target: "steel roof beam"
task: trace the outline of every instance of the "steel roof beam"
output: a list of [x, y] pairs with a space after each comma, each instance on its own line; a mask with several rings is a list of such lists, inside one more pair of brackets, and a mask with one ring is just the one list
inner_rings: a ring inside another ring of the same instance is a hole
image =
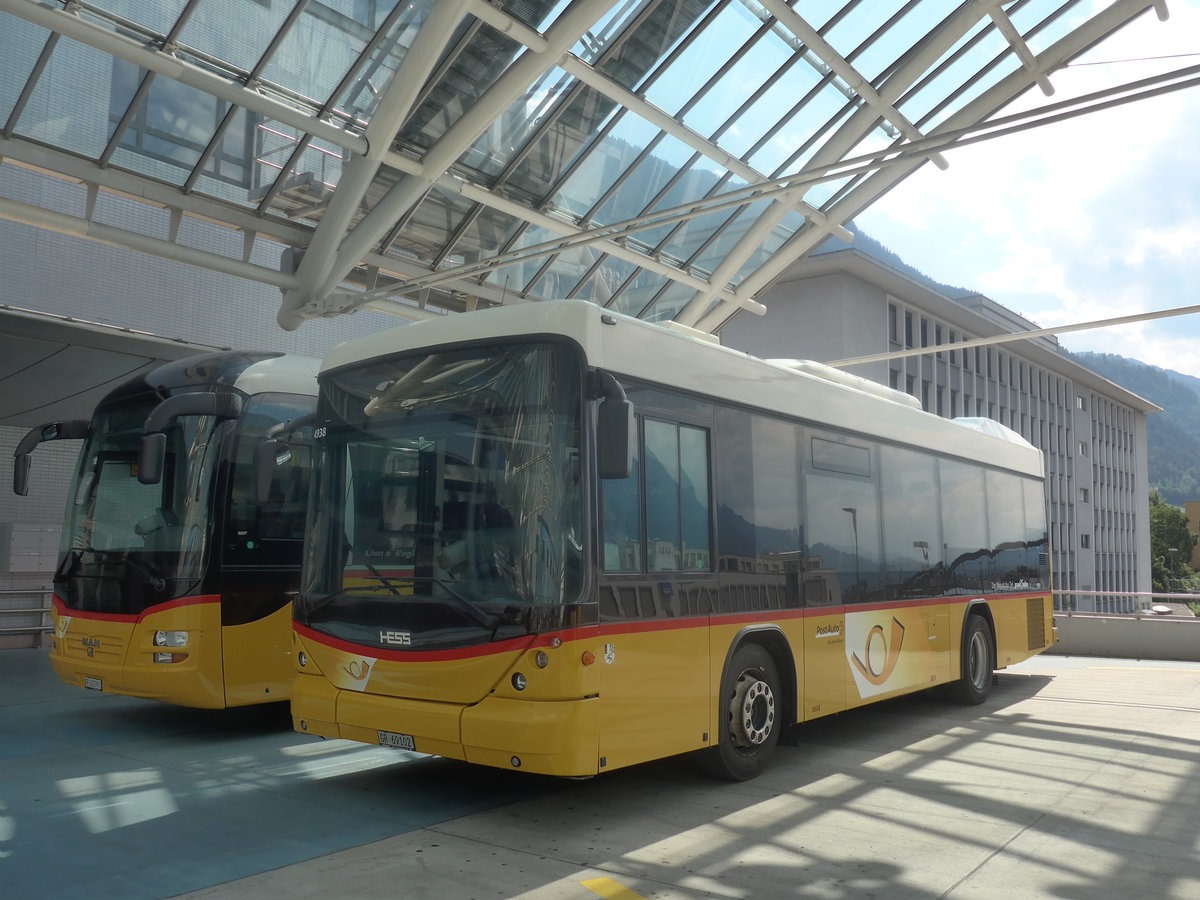
[[290, 312], [308, 300], [300, 286], [327, 283], [332, 273], [338, 244], [350, 227], [375, 176], [383, 163], [419, 92], [435, 66], [445, 44], [452, 36], [468, 6], [467, 0], [442, 1], [434, 4], [431, 12], [419, 29], [418, 36], [386, 86], [364, 135], [368, 146], [366, 153], [354, 155], [344, 169], [328, 208], [316, 228], [297, 269], [297, 285], [285, 294], [279, 315], [291, 322]]
[[[830, 70], [856, 93], [861, 101], [881, 118], [892, 125], [908, 140], [918, 140], [923, 136], [913, 123], [906, 118], [892, 103], [886, 102], [873, 85], [814, 28], [782, 0], [758, 0], [780, 23], [815, 54]], [[949, 163], [939, 154], [931, 154], [930, 158], [940, 169], [946, 169]]]
[[1039, 66], [1033, 53], [1001, 5], [1001, 0], [993, 0], [987, 12], [998, 30], [1008, 43], [1023, 66], [1046, 96], [1052, 96], [1055, 89]]
[[[123, 60], [178, 81], [343, 148], [356, 156], [367, 156], [374, 142], [353, 134], [290, 105], [103, 28], [76, 15], [25, 0], [0, 0], [0, 10]], [[308, 246], [313, 232], [286, 223], [263, 219], [193, 194], [183, 195], [171, 187], [158, 190], [155, 184], [133, 175], [124, 178], [117, 169], [86, 166], [91, 171], [74, 176], [130, 196], [153, 196], [155, 205], [181, 207], [184, 211], [217, 221], [229, 221], [236, 227], [258, 231], [280, 242], [302, 248]], [[438, 186], [526, 222], [564, 234], [578, 233], [577, 227], [515, 203], [448, 174], [438, 179]], [[700, 289], [706, 282], [612, 241], [599, 245], [604, 252]], [[382, 162], [406, 174], [420, 176], [426, 171], [422, 163], [394, 151], [388, 141], [382, 149]], [[362, 261], [392, 272], [413, 271], [404, 260], [369, 252]], [[4, 153], [37, 166], [36, 160], [11, 146]], [[55, 170], [67, 172], [79, 166], [65, 156]], [[522, 41], [529, 38], [510, 26], [508, 33]], [[471, 7], [485, 6], [482, 0], [466, 0]], [[476, 285], [476, 293], [491, 294], [484, 286]], [[721, 292], [726, 299], [733, 299], [732, 292]], [[343, 191], [340, 184], [334, 199]]]
[[[468, 199], [485, 205], [546, 230], [569, 237], [587, 235], [587, 230], [576, 225], [518, 204], [501, 196], [491, 194], [484, 188], [452, 175], [445, 175], [436, 182], [440, 189], [458, 193]], [[614, 256], [671, 279], [685, 283], [699, 290], [708, 288], [710, 283], [683, 270], [646, 255], [607, 236], [591, 243], [595, 248], [606, 254]], [[736, 298], [732, 291], [722, 290], [721, 297], [736, 302]]]
[[491, 123], [499, 112], [507, 108], [544, 72], [554, 65], [558, 56], [568, 50], [609, 8], [609, 0], [579, 0], [569, 6], [547, 31], [544, 53], [526, 50], [430, 148], [423, 158], [423, 174], [402, 178], [342, 240], [329, 275], [322, 283], [314, 285], [305, 295], [292, 291], [278, 315], [280, 326], [292, 330], [305, 319], [304, 307], [313, 299], [323, 297], [334, 290], [344, 273], [351, 271], [396, 222], [420, 201], [434, 185], [438, 177], [447, 171]]
[[[174, 220], [181, 214], [210, 225], [240, 231], [249, 238], [260, 237], [278, 245], [278, 253], [286, 247], [304, 248], [312, 234], [311, 230], [277, 218], [260, 216], [240, 206], [194, 193], [182, 194], [176, 187], [111, 167], [100, 167], [94, 162], [75, 155], [22, 140], [0, 138], [0, 164], [5, 162], [84, 186], [93, 200], [97, 189], [134, 202], [169, 211]], [[406, 279], [428, 273], [428, 269], [415, 261], [372, 254], [364, 260], [364, 264], [387, 273], [391, 277]], [[461, 280], [444, 285], [447, 290], [471, 293], [498, 303], [503, 294], [500, 288]], [[127, 241], [123, 235], [134, 235], [109, 226], [102, 242], [136, 251], [138, 235]], [[188, 263], [220, 271], [231, 257], [211, 253], [207, 256], [188, 258]], [[90, 218], [84, 218], [61, 231], [93, 241], [100, 230], [91, 229]], [[180, 258], [179, 254], [165, 251], [156, 255], [166, 258]], [[29, 214], [21, 212], [12, 220], [24, 223]], [[249, 262], [248, 252], [243, 255], [242, 262]]]
[[88, 219], [0, 197], [0, 218], [74, 237], [81, 238], [196, 266], [241, 278], [286, 289], [295, 283], [295, 277], [271, 268], [247, 262]]
[[366, 153], [369, 148], [364, 137], [353, 135], [339, 126], [307, 114], [300, 108], [239, 84], [232, 76], [219, 76], [170, 54], [110, 31], [73, 13], [42, 5], [34, 0], [0, 0], [0, 10], [30, 23], [63, 35], [112, 56], [124, 60], [280, 122], [357, 153]]
[[[590, 87], [645, 119], [662, 131], [684, 143], [707, 158], [752, 184], [764, 182], [767, 177], [687, 126], [668, 113], [621, 86], [569, 52], [559, 60], [560, 67]], [[806, 217], [824, 223], [824, 215], [808, 203], [798, 202], [796, 208]], [[849, 232], [845, 232], [845, 240], [851, 240]], [[833, 226], [836, 231], [841, 226]]]
[[[820, 172], [833, 165], [872, 129], [884, 110], [895, 110], [894, 102], [925, 73], [931, 64], [939, 58], [976, 24], [985, 14], [982, 8], [964, 5], [890, 76], [880, 90], [869, 86], [874, 105], [865, 102], [813, 156], [807, 168]], [[766, 285], [770, 282], [755, 278], [762, 271], [781, 272], [797, 258], [815, 248], [818, 243], [835, 232], [829, 227], [832, 222], [841, 231], [835, 234], [844, 241], [842, 224], [851, 216], [826, 213], [824, 222], [812, 218], [762, 266], [749, 276], [735, 291], [741, 302], [752, 299], [759, 288], [747, 289], [747, 283]], [[726, 301], [709, 310], [712, 296], [697, 295], [685, 308], [686, 323], [700, 330], [712, 330], [724, 322], [736, 310]], [[732, 275], [736, 273], [757, 248], [742, 238], [733, 254], [722, 263], [722, 268]], [[792, 14], [783, 24], [825, 42], [798, 17]], [[921, 133], [896, 111], [906, 128], [895, 122], [913, 140], [921, 140]], [[940, 155], [935, 152], [924, 156], [912, 168], [928, 159], [939, 159]], [[781, 222], [783, 217], [778, 210], [773, 210], [771, 215]], [[832, 68], [836, 62], [827, 60]]]
[[[981, 4], [964, 4], [900, 66], [877, 92], [881, 103], [889, 107], [927, 71], [929, 67], [973, 28], [987, 12]], [[831, 233], [812, 221], [799, 231], [765, 263], [738, 285], [735, 293], [742, 299], [751, 298], [798, 258], [813, 249]], [[827, 167], [833, 166], [871, 129], [879, 114], [874, 109], [865, 106], [859, 108], [820, 149], [805, 168], [822, 173]], [[702, 330], [714, 330], [732, 314], [733, 309], [724, 303], [704, 313], [694, 326]], [[842, 215], [836, 212], [840, 205], [826, 212], [829, 220], [840, 224], [851, 218], [854, 213]], [[925, 155], [905, 168], [911, 172], [930, 157]]]
[[[1159, 4], [1142, 0], [1116, 0], [1110, 6], [1070, 32], [1037, 58], [1040, 71], [1054, 71], [1091, 47], [1095, 43], [1151, 8], [1158, 10]], [[984, 121], [1030, 86], [1033, 77], [1023, 68], [1019, 68], [969, 103], [927, 135], [930, 140], [945, 132], [952, 132]], [[874, 173], [829, 211], [834, 220], [845, 221], [862, 211], [872, 202], [921, 166], [925, 160], [924, 156], [915, 159], [900, 159]], [[827, 235], [816, 227], [798, 232], [789, 243], [739, 285], [735, 292], [742, 298], [752, 298], [804, 254], [815, 248]], [[733, 313], [723, 305], [705, 315], [696, 327], [706, 330], [715, 330]]]

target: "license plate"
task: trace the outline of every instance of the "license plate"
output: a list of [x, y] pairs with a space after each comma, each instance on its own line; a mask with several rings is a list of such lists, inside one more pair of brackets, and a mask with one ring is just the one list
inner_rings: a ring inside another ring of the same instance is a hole
[[83, 686], [87, 689], [99, 691], [103, 691], [102, 679], [97, 677], [85, 676], [83, 680]]
[[380, 730], [378, 734], [380, 746], [388, 747], [405, 750], [414, 750], [414, 739], [412, 735], [389, 732]]

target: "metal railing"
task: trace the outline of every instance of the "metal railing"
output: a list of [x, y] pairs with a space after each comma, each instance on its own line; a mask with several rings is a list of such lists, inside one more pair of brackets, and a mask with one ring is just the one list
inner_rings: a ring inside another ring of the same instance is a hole
[[[1069, 615], [1078, 612], [1092, 612], [1108, 614], [1162, 614], [1164, 610], [1155, 608], [1170, 604], [1189, 606], [1200, 603], [1200, 594], [1188, 593], [1121, 591], [1099, 591], [1054, 589], [1055, 612]], [[1076, 597], [1093, 597], [1094, 609], [1080, 609]], [[1181, 610], [1184, 615], [1190, 614]]]
[[[33, 589], [18, 589], [0, 590], [0, 598], [13, 597], [40, 597], [41, 603], [36, 606], [8, 607], [0, 603], [0, 635], [21, 634], [48, 634], [53, 628], [50, 618], [50, 606], [49, 599], [54, 592], [50, 588], [35, 588]], [[23, 618], [36, 617], [37, 621], [33, 623], [10, 624], [13, 618]]]

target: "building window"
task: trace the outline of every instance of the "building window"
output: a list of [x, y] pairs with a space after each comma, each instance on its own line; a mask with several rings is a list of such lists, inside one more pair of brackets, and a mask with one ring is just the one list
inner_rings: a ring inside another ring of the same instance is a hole
[[1080, 533], [1080, 545], [1082, 549], [1090, 549], [1090, 534]]

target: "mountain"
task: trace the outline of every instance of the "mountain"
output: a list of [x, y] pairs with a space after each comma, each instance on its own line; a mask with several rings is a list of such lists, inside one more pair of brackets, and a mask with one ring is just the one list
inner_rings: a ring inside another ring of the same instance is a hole
[[1078, 362], [1117, 384], [1163, 407], [1163, 412], [1149, 415], [1147, 419], [1149, 485], [1169, 503], [1181, 507], [1185, 501], [1200, 499], [1200, 379], [1111, 354], [1081, 352], [1066, 354]]
[[904, 261], [900, 256], [877, 240], [859, 229], [855, 221], [851, 220], [845, 223], [845, 227], [853, 236], [853, 241], [849, 245], [835, 237], [828, 238], [814, 251], [813, 255], [843, 250], [849, 247], [862, 252], [908, 276], [952, 300], [960, 300], [966, 297], [977, 295], [977, 291], [944, 283], [939, 281]]

